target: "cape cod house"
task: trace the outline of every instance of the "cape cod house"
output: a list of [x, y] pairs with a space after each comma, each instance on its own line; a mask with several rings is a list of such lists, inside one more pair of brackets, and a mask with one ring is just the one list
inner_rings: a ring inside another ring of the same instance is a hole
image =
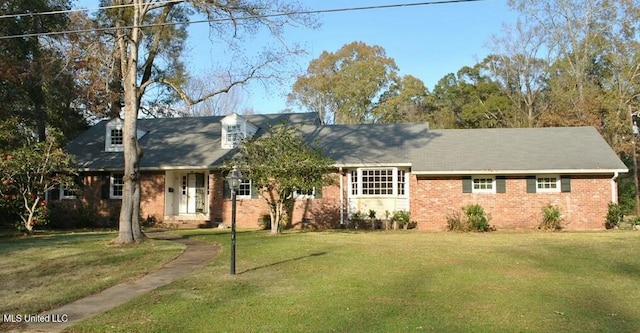
[[[535, 229], [541, 220], [543, 207], [550, 204], [560, 207], [567, 230], [602, 229], [609, 202], [617, 202], [617, 176], [628, 170], [593, 127], [448, 130], [430, 130], [426, 124], [388, 124], [322, 125], [316, 113], [237, 115], [191, 118], [139, 119], [138, 136], [144, 155], [140, 164], [142, 194], [141, 217], [185, 227], [229, 221], [231, 206], [221, 167], [242, 137], [262, 135], [269, 125], [284, 122], [299, 127], [308, 140], [321, 148], [335, 163], [336, 184], [308, 193], [297, 193], [292, 219], [294, 225], [303, 221], [329, 227], [345, 223], [353, 213], [375, 210], [378, 217], [385, 217], [385, 212], [408, 211], [420, 230], [445, 230], [447, 216], [467, 205], [479, 203], [492, 216], [491, 224], [498, 229]], [[82, 176], [82, 190], [77, 194], [61, 188], [59, 198], [72, 204], [81, 200], [93, 205], [104, 215], [118, 216], [122, 191], [122, 120], [114, 119], [98, 123], [70, 143], [66, 150], [74, 155]], [[238, 226], [256, 228], [259, 217], [268, 212], [266, 204], [249, 180], [244, 180], [238, 192]]]

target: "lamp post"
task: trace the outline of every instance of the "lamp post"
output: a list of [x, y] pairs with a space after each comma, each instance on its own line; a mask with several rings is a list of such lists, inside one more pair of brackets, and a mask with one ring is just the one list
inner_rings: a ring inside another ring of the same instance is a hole
[[226, 178], [228, 184], [231, 191], [232, 207], [232, 211], [231, 234], [231, 256], [230, 271], [230, 275], [235, 275], [236, 239], [236, 193], [240, 186], [242, 179], [242, 175], [240, 171], [235, 167], [229, 172]]

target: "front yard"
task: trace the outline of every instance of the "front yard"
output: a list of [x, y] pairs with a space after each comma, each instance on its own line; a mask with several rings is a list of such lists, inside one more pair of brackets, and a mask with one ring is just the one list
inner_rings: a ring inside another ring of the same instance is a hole
[[[70, 332], [392, 332], [419, 331], [446, 332], [585, 332], [635, 332], [640, 326], [640, 290], [638, 284], [640, 273], [640, 233], [631, 231], [528, 233], [495, 232], [482, 234], [430, 233], [415, 231], [375, 231], [291, 232], [272, 237], [265, 231], [240, 231], [238, 235], [236, 276], [229, 276], [229, 231], [217, 230], [175, 231], [187, 236], [223, 244], [223, 253], [203, 269], [106, 313], [70, 328]], [[29, 269], [35, 272], [40, 257], [32, 254]], [[2, 274], [3, 292], [20, 284], [7, 282]], [[14, 257], [22, 251], [37, 253], [32, 244], [20, 250], [14, 249]], [[6, 257], [6, 247], [1, 247], [0, 255]], [[20, 293], [29, 293], [28, 288], [22, 288]]]

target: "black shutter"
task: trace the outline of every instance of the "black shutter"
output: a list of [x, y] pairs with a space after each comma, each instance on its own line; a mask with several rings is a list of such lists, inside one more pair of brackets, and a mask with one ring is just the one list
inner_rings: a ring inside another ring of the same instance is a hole
[[105, 200], [110, 198], [110, 176], [108, 175], [102, 177], [101, 194], [101, 199]]
[[565, 192], [566, 193], [571, 192], [571, 178], [568, 176], [563, 176], [560, 178], [561, 182], [561, 192]]
[[259, 193], [258, 188], [253, 184], [255, 183], [251, 182], [251, 186], [250, 190], [251, 198], [257, 198], [259, 197]]
[[535, 193], [537, 192], [536, 189], [537, 188], [536, 183], [536, 177], [534, 176], [527, 176], [526, 179], [527, 184], [526, 185], [527, 193]]
[[62, 185], [58, 185], [57, 187], [53, 189], [48, 192], [48, 200], [60, 200], [60, 186]]
[[472, 193], [472, 181], [471, 177], [463, 177], [462, 180], [462, 187], [463, 193]]
[[496, 192], [499, 193], [506, 193], [506, 177], [504, 176], [497, 176], [496, 179]]
[[228, 183], [226, 180], [222, 180], [223, 184], [223, 198], [227, 199], [231, 198], [231, 191], [229, 187]]
[[314, 198], [322, 198], [322, 195], [323, 187], [321, 184], [320, 186], [313, 188], [315, 189]]

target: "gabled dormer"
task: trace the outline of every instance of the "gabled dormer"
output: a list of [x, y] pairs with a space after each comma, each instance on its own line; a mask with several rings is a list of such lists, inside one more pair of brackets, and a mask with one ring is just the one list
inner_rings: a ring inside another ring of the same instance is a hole
[[[120, 152], [124, 150], [123, 142], [124, 144], [123, 126], [124, 122], [121, 118], [117, 117], [112, 119], [106, 123], [105, 128], [105, 151], [110, 152]], [[147, 133], [147, 132], [141, 129], [137, 129], [136, 134], [137, 138], [139, 139]]]
[[258, 128], [253, 124], [241, 116], [234, 113], [225, 117], [221, 121], [221, 149], [231, 149], [237, 146], [241, 141], [243, 139], [247, 137], [252, 137], [256, 132]]

